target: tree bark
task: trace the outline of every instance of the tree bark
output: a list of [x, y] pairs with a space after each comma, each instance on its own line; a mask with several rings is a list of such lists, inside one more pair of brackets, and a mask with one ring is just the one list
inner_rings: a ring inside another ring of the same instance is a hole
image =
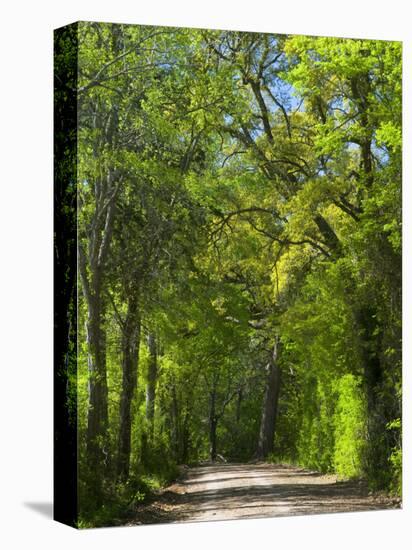
[[239, 427], [240, 423], [241, 411], [241, 406], [243, 399], [243, 389], [241, 388], [240, 387], [237, 394], [236, 413], [236, 423]]
[[361, 156], [361, 167], [365, 174], [365, 182], [367, 187], [371, 187], [373, 180], [372, 132], [368, 114], [369, 100], [369, 95], [371, 91], [371, 85], [369, 73], [364, 74], [351, 78], [350, 82], [353, 99], [357, 105], [359, 116], [359, 122], [363, 132], [363, 136], [359, 141]]
[[102, 465], [107, 466], [108, 449], [107, 448], [106, 435], [108, 419], [106, 357], [105, 334], [103, 326], [103, 308], [99, 291], [95, 290], [94, 294], [90, 299], [87, 326], [88, 360], [89, 382], [88, 380], [89, 396], [89, 401], [87, 431], [87, 453], [89, 466], [92, 471], [96, 472], [96, 468], [100, 469]]
[[383, 381], [384, 375], [380, 356], [381, 352], [381, 334], [375, 334], [376, 322], [374, 308], [362, 306], [356, 313], [355, 317], [360, 339], [363, 368], [363, 377], [367, 408], [367, 420], [368, 442], [365, 465], [368, 472], [371, 476], [376, 477], [378, 473], [387, 471], [387, 462], [391, 452], [390, 435], [386, 428], [387, 424], [392, 418], [387, 409], [389, 401], [385, 393]]
[[214, 376], [213, 383], [210, 393], [209, 419], [209, 429], [210, 459], [213, 463], [216, 459], [217, 453], [217, 424], [219, 419], [216, 410], [216, 394], [218, 378]]
[[213, 417], [210, 421], [210, 457], [211, 461], [215, 462], [217, 455], [217, 419]]
[[217, 433], [218, 417], [216, 411], [216, 383], [214, 383], [212, 389], [210, 393], [210, 399], [209, 422], [209, 432], [210, 454], [210, 460], [214, 462], [217, 456]]
[[278, 338], [276, 338], [271, 357], [267, 367], [267, 375], [266, 386], [263, 405], [260, 430], [257, 448], [257, 458], [262, 459], [266, 458], [273, 451], [273, 447], [279, 396], [281, 372], [278, 363]]
[[148, 443], [152, 440], [154, 429], [154, 419], [156, 392], [157, 370], [157, 353], [158, 353], [155, 335], [151, 331], [147, 338], [147, 342], [149, 350], [149, 360], [147, 376], [146, 393], [146, 411], [147, 429], [143, 430], [141, 441], [141, 453], [142, 461], [145, 465], [148, 460]]
[[138, 307], [138, 300], [136, 295], [132, 295], [129, 299], [128, 304], [128, 309], [122, 332], [122, 387], [120, 401], [120, 422], [118, 446], [118, 454], [117, 473], [119, 478], [125, 480], [129, 476], [131, 447], [131, 427], [132, 423], [131, 412], [131, 407], [137, 383], [137, 378], [139, 355], [140, 331], [140, 319]]
[[157, 360], [157, 355], [158, 353], [156, 339], [154, 334], [150, 333], [147, 340], [149, 351], [149, 360], [146, 391], [146, 417], [149, 423], [149, 434], [151, 438], [153, 433], [156, 391], [157, 371], [158, 369]]
[[176, 387], [173, 381], [171, 391], [172, 395], [171, 402], [171, 431], [170, 429], [172, 446], [174, 450], [175, 458], [178, 462], [180, 454], [180, 437], [179, 414], [179, 406], [176, 391]]
[[341, 252], [341, 244], [336, 234], [330, 225], [322, 215], [318, 214], [313, 218], [326, 244], [331, 252], [337, 257]]
[[181, 438], [182, 440], [181, 460], [184, 464], [188, 461], [190, 448], [190, 434], [189, 425], [190, 417], [189, 404], [187, 404], [183, 420], [182, 433]]
[[109, 464], [109, 453], [107, 437], [108, 415], [108, 397], [106, 363], [105, 318], [103, 292], [103, 281], [106, 265], [106, 261], [111, 241], [115, 207], [115, 201], [121, 181], [120, 176], [115, 182], [115, 173], [109, 170], [104, 181], [95, 181], [95, 208], [89, 228], [86, 234], [88, 245], [86, 253], [79, 238], [78, 243], [78, 262], [83, 293], [88, 307], [88, 316], [86, 328], [87, 336], [89, 382], [88, 380], [89, 398], [87, 429], [87, 461], [91, 476], [90, 488], [93, 498], [99, 504], [100, 485]]

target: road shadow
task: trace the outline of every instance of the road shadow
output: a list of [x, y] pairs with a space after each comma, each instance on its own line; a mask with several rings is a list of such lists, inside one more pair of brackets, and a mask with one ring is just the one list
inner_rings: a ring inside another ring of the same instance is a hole
[[274, 517], [343, 512], [356, 512], [399, 508], [400, 504], [388, 498], [376, 498], [368, 492], [367, 482], [361, 481], [338, 481], [329, 476], [295, 467], [280, 467], [266, 464], [250, 465], [229, 465], [210, 465], [191, 468], [174, 484], [163, 491], [152, 505], [136, 510], [136, 520], [140, 523], [163, 523], [187, 521], [201, 521]]

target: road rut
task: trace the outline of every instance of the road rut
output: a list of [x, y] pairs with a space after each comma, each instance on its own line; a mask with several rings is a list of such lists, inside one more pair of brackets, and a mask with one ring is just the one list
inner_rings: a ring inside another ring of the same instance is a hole
[[141, 507], [136, 512], [136, 517], [128, 524], [151, 523], [210, 521], [236, 519], [290, 516], [294, 515], [391, 509], [400, 507], [400, 501], [382, 495], [378, 496], [369, 494], [365, 483], [352, 481], [339, 482], [335, 475], [325, 475], [293, 466], [260, 463], [256, 464], [207, 464], [194, 468], [187, 469], [179, 480], [164, 491], [155, 502]]

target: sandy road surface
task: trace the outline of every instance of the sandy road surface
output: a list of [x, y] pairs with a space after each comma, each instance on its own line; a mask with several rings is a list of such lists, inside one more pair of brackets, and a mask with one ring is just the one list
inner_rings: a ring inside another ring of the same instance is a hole
[[295, 515], [387, 509], [400, 507], [399, 500], [369, 495], [365, 483], [355, 482], [338, 482], [335, 476], [324, 475], [295, 467], [261, 463], [259, 464], [213, 464], [189, 469], [184, 473], [179, 481], [167, 488], [154, 503], [139, 508], [136, 512], [136, 517], [127, 524], [222, 520], [242, 518], [275, 517]]

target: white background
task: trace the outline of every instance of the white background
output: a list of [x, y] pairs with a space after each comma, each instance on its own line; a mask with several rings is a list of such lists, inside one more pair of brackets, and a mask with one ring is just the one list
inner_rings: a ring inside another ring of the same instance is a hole
[[407, 284], [410, 274], [410, 223], [408, 214], [411, 196], [409, 186], [411, 146], [411, 133], [406, 121], [411, 121], [411, 20], [407, 12], [408, 1], [354, 0], [294, 0], [248, 0], [166, 1], [80, 0], [16, 1], [2, 4], [0, 40], [0, 139], [0, 357], [0, 546], [7, 550], [32, 548], [57, 549], [124, 548], [211, 549], [252, 548], [262, 545], [271, 548], [359, 549], [407, 548], [411, 540], [410, 449], [411, 377], [409, 373], [410, 339], [406, 342], [404, 360], [404, 413], [405, 419], [404, 510], [398, 511], [194, 524], [92, 530], [79, 532], [51, 521], [50, 516], [35, 510], [30, 504], [39, 503], [46, 510], [51, 509], [52, 489], [52, 29], [77, 20], [90, 20], [248, 30], [404, 40], [405, 109], [404, 114], [405, 173], [404, 182], [405, 225], [404, 242], [404, 295], [406, 336], [410, 326], [410, 294]]

